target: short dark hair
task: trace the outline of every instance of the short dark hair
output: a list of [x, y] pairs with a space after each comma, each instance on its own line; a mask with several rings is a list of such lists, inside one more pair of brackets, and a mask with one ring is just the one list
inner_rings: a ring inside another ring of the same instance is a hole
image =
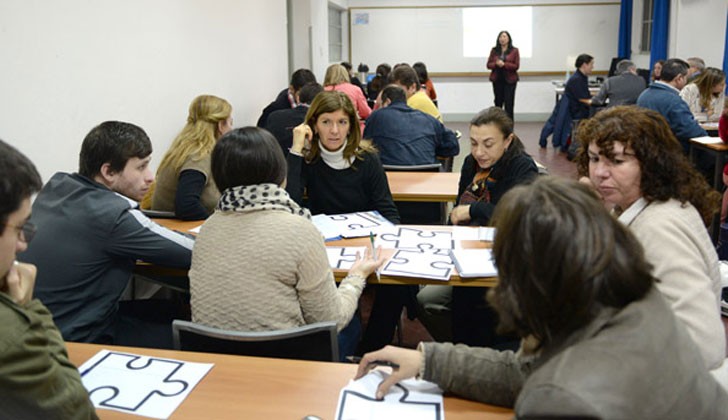
[[130, 123], [115, 121], [106, 121], [95, 127], [86, 135], [81, 148], [79, 160], [79, 173], [91, 179], [98, 174], [105, 163], [109, 163], [112, 171], [117, 172], [123, 171], [128, 160], [133, 157], [144, 159], [152, 153], [152, 145], [149, 138], [142, 128]]
[[316, 83], [317, 81], [315, 76], [311, 70], [303, 68], [297, 70], [293, 73], [291, 77], [290, 84], [293, 87], [294, 91], [297, 91], [307, 84], [310, 83]]
[[575, 62], [575, 66], [578, 70], [583, 64], [586, 64], [592, 61], [593, 59], [592, 55], [586, 54], [580, 54], [577, 58]]
[[417, 62], [413, 64], [413, 68], [416, 72], [419, 80], [422, 84], [426, 83], [429, 79], [429, 76], [426, 65], [422, 62]]
[[27, 157], [12, 146], [0, 140], [0, 224], [0, 234], [4, 233], [5, 225], [7, 222], [9, 215], [19, 209], [22, 201], [40, 190], [42, 186], [41, 178], [35, 166]]
[[673, 81], [677, 77], [681, 75], [687, 75], [689, 64], [685, 61], [681, 59], [677, 58], [670, 58], [663, 63], [660, 75], [659, 80], [667, 82]]
[[309, 104], [309, 106], [317, 94], [323, 91], [323, 87], [319, 84], [315, 82], [307, 84], [299, 90], [298, 94], [300, 103]]
[[407, 102], [406, 93], [399, 85], [390, 84], [383, 89], [381, 94], [381, 98], [382, 102], [388, 99], [393, 103], [396, 102]]
[[340, 63], [347, 71], [351, 71], [352, 69], [352, 65], [348, 62], [345, 61]]
[[409, 87], [413, 86], [419, 87], [420, 83], [416, 71], [412, 67], [407, 64], [402, 64], [395, 66], [390, 75], [391, 81], [409, 88]]
[[504, 195], [496, 208], [493, 219], [497, 231], [493, 248], [494, 262], [498, 270], [499, 283], [487, 296], [499, 315], [499, 332], [515, 331], [522, 337], [533, 335], [543, 348], [591, 322], [602, 306], [621, 308], [645, 296], [654, 283], [650, 264], [646, 262], [641, 245], [631, 232], [606, 210], [589, 187], [573, 180], [545, 176], [530, 184], [515, 187]]
[[497, 127], [505, 139], [512, 134], [514, 135], [513, 140], [501, 159], [506, 162], [518, 155], [525, 153], [525, 147], [520, 139], [514, 132], [514, 125], [513, 121], [502, 108], [496, 107], [490, 107], [482, 110], [471, 119], [470, 126], [481, 126], [491, 124]]
[[224, 191], [229, 188], [244, 185], [270, 183], [281, 185], [286, 178], [287, 170], [286, 162], [280, 146], [274, 136], [266, 130], [258, 127], [243, 127], [231, 131], [220, 138], [212, 152], [211, 160], [212, 176], [219, 190]]

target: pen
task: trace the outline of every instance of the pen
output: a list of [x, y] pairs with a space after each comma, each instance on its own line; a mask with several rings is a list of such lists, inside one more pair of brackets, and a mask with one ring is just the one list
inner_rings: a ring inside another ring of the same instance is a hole
[[[375, 360], [375, 361], [370, 362], [369, 365], [383, 366], [390, 367], [396, 369], [400, 367], [397, 363], [386, 361]], [[360, 363], [362, 359], [361, 357], [355, 356], [347, 356], [346, 359], [351, 362], [356, 363]]]

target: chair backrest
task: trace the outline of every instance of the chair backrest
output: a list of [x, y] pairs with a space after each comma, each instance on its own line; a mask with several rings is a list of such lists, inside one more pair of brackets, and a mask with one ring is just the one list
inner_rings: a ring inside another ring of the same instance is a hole
[[425, 172], [439, 172], [442, 167], [442, 163], [431, 163], [433, 164], [411, 165], [390, 165], [384, 164], [382, 165], [385, 171], [402, 171]]
[[294, 328], [264, 332], [248, 332], [232, 331], [209, 327], [183, 320], [174, 320], [172, 325], [174, 349], [180, 350], [265, 357], [323, 361], [339, 361], [339, 354], [336, 323], [332, 321], [316, 323]]

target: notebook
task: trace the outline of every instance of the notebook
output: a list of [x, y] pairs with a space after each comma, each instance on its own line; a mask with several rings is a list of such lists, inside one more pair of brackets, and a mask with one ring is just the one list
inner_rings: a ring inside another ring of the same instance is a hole
[[492, 261], [492, 253], [491, 249], [480, 248], [482, 249], [454, 249], [450, 250], [450, 256], [461, 278], [490, 277], [497, 276], [497, 270]]

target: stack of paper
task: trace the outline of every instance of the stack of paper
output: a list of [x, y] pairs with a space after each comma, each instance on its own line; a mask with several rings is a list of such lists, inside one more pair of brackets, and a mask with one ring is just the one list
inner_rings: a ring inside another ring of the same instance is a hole
[[392, 226], [394, 225], [376, 211], [371, 211], [367, 212], [362, 212], [333, 215], [320, 214], [312, 217], [312, 221], [319, 230], [326, 241], [342, 239], [369, 236], [371, 232], [376, 234], [382, 227]]
[[450, 254], [460, 277], [462, 278], [485, 277], [492, 277], [497, 276], [497, 270], [492, 260], [492, 253], [491, 249], [452, 249]]

